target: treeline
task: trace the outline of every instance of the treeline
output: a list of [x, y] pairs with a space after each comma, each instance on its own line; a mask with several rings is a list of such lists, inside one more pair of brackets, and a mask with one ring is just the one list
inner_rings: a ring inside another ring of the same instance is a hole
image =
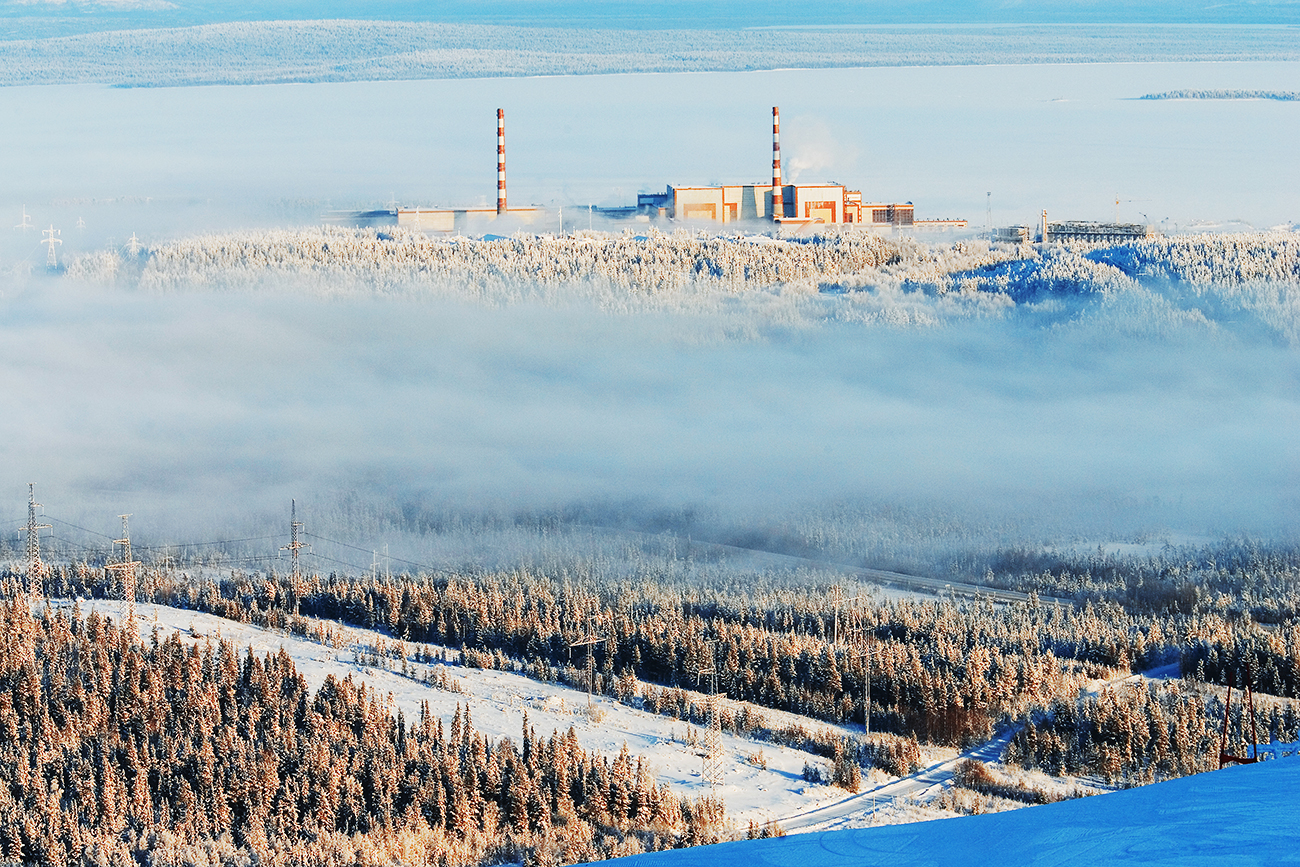
[[[1041, 716], [1013, 737], [1004, 761], [1058, 775], [1097, 775], [1110, 782], [1138, 784], [1217, 768], [1224, 715], [1224, 701], [1216, 694], [1174, 684], [1149, 683], [1144, 687], [1120, 687], [1080, 701], [1058, 700]], [[1258, 702], [1254, 724], [1261, 743], [1300, 741], [1300, 716], [1293, 702]], [[1249, 741], [1253, 737], [1250, 717], [1240, 701], [1234, 700], [1227, 716], [1227, 751], [1234, 755], [1249, 755]]]
[[1182, 675], [1193, 680], [1240, 687], [1250, 685], [1253, 691], [1291, 698], [1300, 698], [1300, 630], [1293, 621], [1267, 630], [1238, 630], [1194, 641], [1183, 650], [1180, 661]]
[[624, 751], [611, 760], [581, 749], [572, 731], [540, 737], [523, 718], [520, 742], [491, 740], [475, 731], [468, 710], [458, 710], [448, 729], [426, 709], [411, 722], [364, 686], [332, 677], [313, 695], [285, 652], [260, 658], [224, 642], [184, 645], [175, 636], [142, 644], [132, 632], [96, 615], [45, 610], [34, 616], [25, 597], [0, 600], [0, 626], [7, 639], [0, 647], [0, 857], [43, 865], [237, 863], [348, 865], [406, 863], [465, 865], [517, 860], [532, 864], [568, 863], [717, 840], [724, 814], [716, 800], [683, 801], [655, 781], [642, 761]]
[[1103, 551], [1063, 552], [1040, 549], [1004, 548], [988, 553], [972, 553], [954, 561], [954, 570], [971, 580], [983, 580], [991, 586], [1088, 602], [1117, 604], [1132, 615], [1218, 615], [1272, 625], [1300, 616], [1300, 548], [1292, 544], [1229, 540], [1206, 546], [1170, 547], [1146, 556], [1110, 554]]
[[126, 280], [144, 290], [165, 292], [222, 289], [254, 289], [270, 284], [334, 292], [349, 290], [372, 292], [445, 291], [461, 298], [490, 292], [513, 298], [530, 287], [588, 283], [638, 292], [661, 292], [696, 284], [749, 289], [865, 271], [898, 257], [890, 243], [868, 232], [758, 243], [685, 231], [667, 234], [648, 228], [645, 235], [556, 236], [543, 235], [482, 239], [429, 237], [421, 232], [394, 227], [388, 230], [325, 227], [201, 236], [169, 242], [150, 249], [140, 261], [110, 251], [70, 262], [66, 274], [81, 279], [109, 282]]
[[[585, 650], [570, 645], [593, 638], [594, 690], [645, 709], [704, 724], [703, 707], [685, 691], [702, 687], [699, 671], [716, 667], [718, 689], [731, 699], [839, 723], [861, 723], [869, 665], [871, 731], [898, 737], [881, 743], [904, 751], [913, 740], [961, 745], [988, 738], [999, 724], [1033, 718], [1035, 740], [1018, 742], [1026, 762], [1076, 773], [1171, 776], [1200, 768], [1215, 752], [1193, 733], [1216, 723], [1193, 690], [1132, 710], [1150, 729], [1157, 709], [1188, 753], [1182, 757], [1116, 755], [1092, 746], [1096, 733], [1108, 731], [1103, 712], [1085, 701], [1079, 714], [1057, 714], [1056, 702], [1074, 703], [1084, 682], [1172, 664], [1193, 682], [1251, 684], [1257, 692], [1296, 696], [1300, 646], [1291, 615], [1297, 603], [1297, 552], [1283, 546], [1264, 548], [1243, 542], [1196, 553], [1170, 550], [1148, 558], [1000, 552], [992, 583], [1074, 590], [1078, 606], [902, 600], [838, 611], [831, 589], [786, 585], [768, 576], [706, 585], [652, 573], [603, 583], [592, 573], [579, 580], [522, 570], [458, 575], [309, 576], [296, 585], [290, 576], [235, 572], [219, 580], [192, 581], [182, 573], [152, 570], [140, 593], [152, 600], [309, 635], [313, 617], [375, 629], [392, 637], [398, 655], [418, 661], [425, 645], [447, 645], [465, 665], [516, 670], [536, 678], [586, 688]], [[42, 589], [52, 595], [120, 596], [121, 590], [102, 570], [83, 566], [51, 570]], [[723, 712], [724, 727], [749, 736], [785, 743], [760, 714]], [[898, 772], [910, 768], [910, 757], [878, 751], [855, 753], [857, 761]], [[836, 743], [807, 737], [805, 747], [833, 759]], [[1187, 718], [1181, 730], [1167, 723], [1181, 714]]]
[[[973, 602], [959, 607], [939, 601], [898, 601], [838, 615], [831, 594], [757, 587], [704, 590], [644, 584], [638, 587], [573, 586], [519, 570], [470, 576], [312, 577], [296, 588], [290, 576], [240, 574], [198, 586], [181, 577], [152, 582], [151, 599], [305, 634], [309, 616], [382, 630], [405, 642], [455, 647], [469, 664], [493, 668], [509, 664], [537, 678], [585, 685], [585, 648], [574, 654], [569, 645], [594, 638], [595, 691], [625, 698], [638, 679], [666, 689], [699, 685], [699, 671], [716, 667], [718, 689], [732, 699], [836, 722], [861, 721], [865, 695], [864, 669], [870, 668], [871, 730], [956, 745], [988, 738], [999, 722], [1017, 718], [1061, 695], [1073, 695], [1084, 681], [1131, 665], [1135, 637], [1144, 633], [1117, 607], [1004, 606]], [[51, 593], [116, 596], [120, 591], [85, 570], [50, 577]], [[660, 690], [641, 697], [656, 712], [673, 694]]]

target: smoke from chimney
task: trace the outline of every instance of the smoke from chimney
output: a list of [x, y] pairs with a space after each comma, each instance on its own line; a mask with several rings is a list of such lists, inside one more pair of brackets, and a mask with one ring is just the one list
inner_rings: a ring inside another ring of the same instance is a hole
[[505, 170], [505, 143], [504, 120], [504, 110], [499, 108], [497, 112], [498, 154], [498, 163], [497, 170], [498, 182], [497, 215], [504, 215], [507, 210], [506, 175]]

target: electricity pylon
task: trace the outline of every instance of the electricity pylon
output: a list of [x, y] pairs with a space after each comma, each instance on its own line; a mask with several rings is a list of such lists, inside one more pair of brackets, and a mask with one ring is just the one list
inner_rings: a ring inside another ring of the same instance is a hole
[[711, 676], [710, 694], [707, 700], [708, 724], [704, 741], [703, 778], [714, 791], [724, 782], [723, 754], [721, 740], [720, 710], [717, 689], [716, 645], [713, 641], [706, 642], [709, 649], [710, 665], [697, 669], [697, 684], [704, 675]]
[[[862, 646], [858, 650], [849, 649], [849, 654], [863, 660], [863, 714], [864, 732], [870, 735], [870, 702], [871, 698], [870, 665], [870, 638], [865, 627], [860, 627]], [[832, 602], [834, 606], [833, 646], [838, 648], [840, 644], [839, 625], [839, 612], [842, 605], [855, 602], [865, 598], [869, 598], [870, 594], [861, 594], [845, 599], [840, 587], [836, 585], [832, 591]], [[849, 642], [850, 648], [854, 642], [851, 635]]]
[[111, 572], [119, 573], [123, 589], [123, 597], [128, 603], [128, 622], [134, 624], [134, 606], [136, 590], [136, 568], [143, 564], [139, 561], [133, 559], [128, 526], [129, 514], [119, 515], [123, 523], [123, 539], [113, 540], [113, 545], [122, 545], [122, 559], [118, 562], [108, 564], [106, 568]]
[[588, 709], [592, 709], [593, 703], [594, 681], [594, 664], [593, 647], [597, 644], [604, 643], [606, 639], [602, 638], [590, 638], [569, 644], [571, 658], [573, 648], [585, 646], [587, 650], [586, 657], [586, 665], [588, 677]]
[[25, 235], [27, 230], [34, 228], [34, 226], [31, 221], [31, 216], [26, 213], [24, 204], [22, 211], [22, 221], [13, 228], [23, 230]]
[[43, 239], [41, 243], [48, 245], [47, 267], [51, 269], [56, 269], [58, 264], [55, 246], [64, 243], [59, 238], [60, 230], [55, 229], [52, 224], [49, 228], [42, 231]]
[[305, 524], [296, 520], [296, 500], [291, 500], [291, 540], [288, 546], [282, 546], [280, 550], [289, 550], [292, 560], [292, 575], [291, 580], [294, 597], [294, 615], [299, 614], [299, 600], [301, 580], [301, 574], [299, 560], [299, 551], [308, 546], [300, 541], [300, 534]]
[[34, 483], [29, 483], [29, 502], [28, 517], [26, 527], [26, 558], [29, 583], [44, 577], [46, 571], [46, 567], [41, 558], [40, 550], [39, 531], [43, 529], [52, 529], [52, 525], [37, 523], [37, 509], [43, 507], [34, 500]]

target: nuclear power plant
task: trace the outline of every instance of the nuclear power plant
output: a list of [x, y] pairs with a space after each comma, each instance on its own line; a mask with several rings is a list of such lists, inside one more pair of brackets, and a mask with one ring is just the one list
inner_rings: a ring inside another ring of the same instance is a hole
[[[770, 183], [708, 185], [668, 184], [664, 193], [640, 193], [634, 206], [588, 208], [589, 217], [600, 216], [603, 222], [677, 223], [723, 225], [762, 222], [790, 229], [818, 226], [847, 226], [878, 229], [966, 228], [967, 220], [916, 220], [912, 203], [864, 201], [862, 193], [835, 182], [808, 184], [784, 183], [782, 173], [779, 106], [772, 109], [772, 178]], [[495, 208], [485, 206], [466, 208], [404, 207], [353, 214], [351, 221], [368, 225], [393, 224], [426, 232], [452, 233], [484, 229], [500, 218], [509, 217], [512, 223], [538, 227], [554, 221], [563, 229], [563, 217], [557, 211], [539, 206], [509, 207], [507, 195], [504, 109], [497, 109], [497, 199]]]

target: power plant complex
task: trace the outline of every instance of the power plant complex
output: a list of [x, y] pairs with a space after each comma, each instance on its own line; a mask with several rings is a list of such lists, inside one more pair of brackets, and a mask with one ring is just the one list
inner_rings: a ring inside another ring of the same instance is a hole
[[[851, 226], [867, 228], [965, 228], [966, 220], [916, 220], [912, 203], [864, 202], [862, 193], [838, 183], [786, 184], [782, 177], [779, 106], [772, 109], [772, 183], [708, 185], [668, 185], [663, 193], [639, 193], [635, 206], [591, 208], [591, 213], [604, 219], [643, 222], [667, 221], [725, 225], [733, 223], [762, 221], [792, 228], [811, 226]], [[507, 195], [504, 110], [497, 109], [497, 206], [470, 208], [397, 207], [390, 210], [355, 213], [352, 220], [369, 224], [393, 223], [426, 232], [455, 232], [473, 229], [504, 217], [528, 226], [552, 220], [556, 212], [540, 206], [509, 207]]]

